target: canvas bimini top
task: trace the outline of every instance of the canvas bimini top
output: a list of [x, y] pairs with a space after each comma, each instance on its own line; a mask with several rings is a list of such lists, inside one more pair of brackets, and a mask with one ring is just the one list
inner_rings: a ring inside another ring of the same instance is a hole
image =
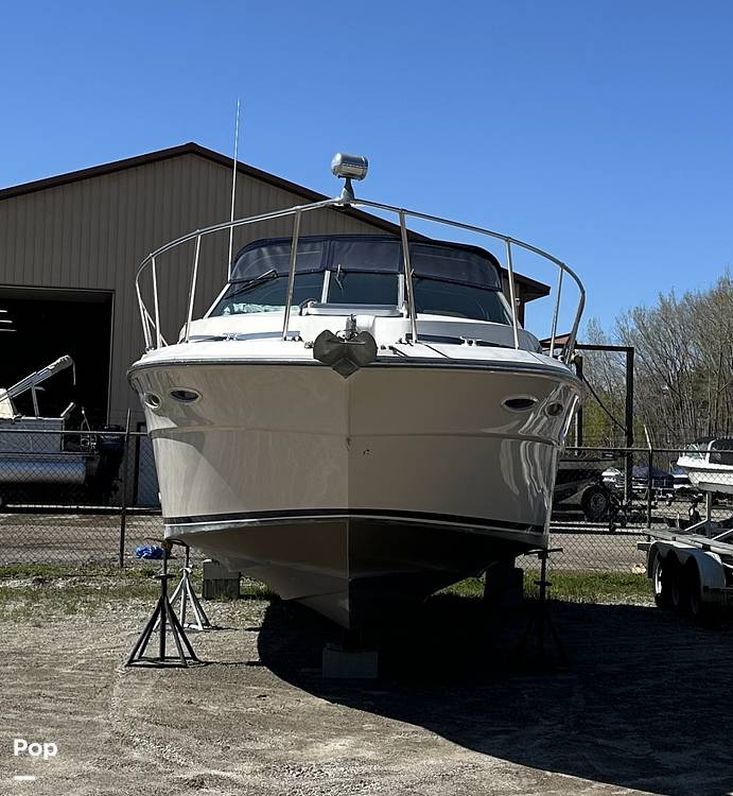
[[[403, 256], [401, 238], [389, 235], [320, 235], [300, 237], [298, 241], [293, 302], [295, 306], [309, 300], [340, 304], [401, 305], [403, 300]], [[449, 242], [414, 240], [409, 244], [417, 311], [510, 324], [510, 311], [503, 296], [499, 261], [491, 254], [480, 247]], [[292, 238], [261, 239], [243, 247], [234, 258], [228, 288], [208, 314], [215, 315], [276, 311], [285, 306]]]

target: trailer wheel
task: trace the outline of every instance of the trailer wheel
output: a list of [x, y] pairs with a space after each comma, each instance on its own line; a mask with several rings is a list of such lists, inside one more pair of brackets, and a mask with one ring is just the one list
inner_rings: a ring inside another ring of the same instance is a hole
[[603, 487], [599, 485], [592, 485], [585, 490], [581, 498], [581, 507], [587, 520], [591, 522], [600, 521], [608, 516], [610, 505], [610, 497], [608, 491]]
[[657, 607], [663, 609], [667, 609], [671, 607], [669, 589], [665, 588], [664, 561], [660, 554], [656, 553], [651, 566], [651, 580], [654, 600]]
[[717, 605], [703, 600], [701, 580], [698, 565], [691, 559], [685, 566], [683, 574], [684, 594], [687, 612], [695, 623], [705, 625], [715, 621], [717, 610]]
[[664, 560], [661, 578], [662, 584], [662, 594], [666, 593], [669, 606], [676, 611], [682, 610], [683, 606], [683, 589], [682, 568], [678, 559], [672, 552]]

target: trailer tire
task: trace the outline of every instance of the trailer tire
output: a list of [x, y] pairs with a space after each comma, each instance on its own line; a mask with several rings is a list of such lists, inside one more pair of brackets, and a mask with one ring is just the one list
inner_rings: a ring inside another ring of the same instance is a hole
[[664, 571], [664, 560], [661, 555], [657, 552], [652, 561], [650, 569], [653, 596], [656, 606], [662, 609], [669, 609], [671, 605], [669, 589], [665, 588]]
[[702, 600], [702, 588], [699, 568], [693, 559], [685, 565], [682, 577], [684, 588], [684, 596], [686, 612], [696, 624], [707, 625], [714, 622], [717, 614], [717, 604]]
[[607, 489], [597, 484], [587, 488], [583, 493], [581, 499], [581, 507], [586, 519], [590, 522], [594, 522], [602, 520], [608, 517], [611, 501], [609, 493]]
[[661, 578], [662, 584], [662, 594], [666, 593], [666, 599], [671, 609], [677, 611], [683, 610], [684, 606], [682, 568], [676, 555], [670, 552], [663, 561]]

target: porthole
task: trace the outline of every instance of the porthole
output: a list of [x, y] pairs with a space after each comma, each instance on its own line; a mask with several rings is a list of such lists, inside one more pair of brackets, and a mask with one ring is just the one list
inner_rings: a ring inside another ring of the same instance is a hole
[[159, 408], [161, 404], [161, 398], [157, 394], [153, 393], [145, 393], [143, 399], [144, 403], [150, 408], [155, 410]]
[[515, 396], [517, 397], [508, 398], [503, 401], [503, 406], [507, 409], [514, 412], [524, 412], [529, 410], [537, 403], [537, 399], [531, 396]]
[[170, 396], [175, 400], [181, 403], [192, 403], [196, 401], [200, 398], [200, 394], [194, 390], [182, 388], [178, 388], [170, 391]]
[[563, 413], [564, 407], [562, 403], [556, 402], [552, 402], [547, 406], [546, 411], [547, 414], [552, 417], [556, 417]]

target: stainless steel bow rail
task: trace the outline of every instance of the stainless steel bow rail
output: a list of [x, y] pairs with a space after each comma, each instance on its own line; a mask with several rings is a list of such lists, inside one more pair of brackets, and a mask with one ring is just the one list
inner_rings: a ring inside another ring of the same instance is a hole
[[[412, 343], [419, 342], [418, 323], [413, 284], [413, 274], [410, 262], [410, 241], [407, 220], [412, 219], [460, 230], [502, 242], [505, 249], [505, 266], [508, 276], [509, 297], [515, 349], [519, 349], [519, 322], [517, 310], [513, 254], [515, 249], [522, 249], [547, 261], [557, 268], [558, 275], [549, 350], [551, 356], [556, 356], [557, 332], [564, 278], [567, 273], [578, 289], [578, 298], [571, 330], [562, 347], [561, 360], [570, 363], [585, 302], [585, 289], [577, 274], [562, 261], [542, 249], [513, 237], [490, 229], [404, 208], [354, 197], [349, 177], [361, 178], [353, 174], [349, 175], [334, 168], [334, 173], [347, 178], [347, 184], [341, 196], [217, 224], [191, 232], [162, 246], [147, 256], [139, 266], [136, 276], [136, 290], [146, 349], [148, 351], [168, 345], [161, 332], [160, 305], [158, 290], [158, 263], [162, 255], [193, 241], [194, 249], [186, 319], [181, 338], [181, 342], [189, 342], [201, 255], [202, 239], [219, 233], [232, 232], [237, 228], [292, 217], [293, 221], [286, 304], [283, 319], [282, 340], [288, 339], [297, 261], [297, 249], [303, 215], [315, 211], [330, 208], [342, 209], [346, 208], [378, 210], [397, 217], [402, 242], [406, 313], [410, 321]], [[151, 275], [153, 306], [152, 315], [142, 296], [141, 277], [149, 271]]]

